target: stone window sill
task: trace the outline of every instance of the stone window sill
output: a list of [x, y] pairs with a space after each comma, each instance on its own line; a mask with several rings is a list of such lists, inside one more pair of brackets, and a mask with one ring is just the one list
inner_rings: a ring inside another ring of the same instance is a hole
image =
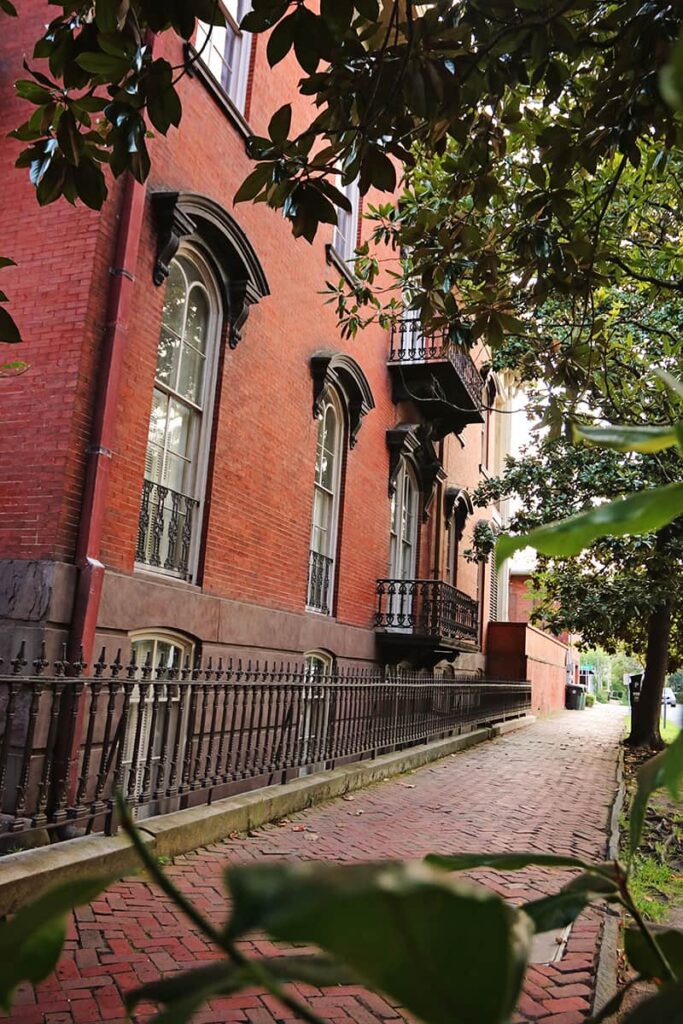
[[356, 287], [359, 283], [358, 279], [350, 268], [349, 265], [337, 251], [331, 243], [325, 246], [327, 263], [335, 268], [351, 287]]

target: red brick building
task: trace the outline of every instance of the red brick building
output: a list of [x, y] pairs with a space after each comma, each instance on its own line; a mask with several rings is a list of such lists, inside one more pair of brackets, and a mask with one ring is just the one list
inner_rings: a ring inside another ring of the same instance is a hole
[[[351, 254], [364, 229], [357, 199], [336, 230], [322, 228], [314, 245], [293, 239], [287, 222], [262, 205], [233, 206], [232, 197], [251, 167], [244, 146], [250, 130], [260, 135], [283, 98], [295, 98], [299, 68], [291, 59], [270, 70], [263, 37], [250, 39], [229, 22], [179, 84], [184, 112], [181, 130], [151, 140], [152, 173], [145, 187], [124, 179], [113, 183], [101, 214], [61, 202], [41, 210], [24, 172], [13, 168], [20, 143], [4, 141], [0, 155], [0, 238], [19, 266], [2, 276], [25, 341], [20, 354], [31, 366], [22, 376], [0, 380], [0, 645], [5, 659], [24, 636], [34, 657], [43, 638], [53, 658], [64, 641], [91, 662], [101, 645], [151, 651], [155, 659], [226, 651], [244, 658], [300, 659], [306, 655], [348, 663], [410, 663], [430, 666], [446, 656], [460, 670], [481, 670], [489, 620], [505, 616], [507, 585], [499, 589], [491, 566], [477, 567], [463, 558], [477, 518], [500, 520], [496, 509], [474, 511], [468, 493], [505, 455], [508, 418], [486, 411], [506, 407], [500, 384], [487, 372], [487, 352], [445, 347], [409, 320], [392, 334], [372, 326], [354, 341], [341, 341], [333, 310], [321, 294], [326, 280], [352, 273]], [[3, 139], [27, 114], [12, 85], [49, 15], [45, 3], [33, 2], [4, 24], [0, 52], [0, 129]], [[158, 52], [177, 66], [193, 54], [170, 35], [157, 40]], [[308, 115], [299, 98], [294, 118]]]
[[532, 706], [534, 711], [544, 714], [561, 709], [564, 705], [565, 683], [578, 682], [579, 656], [570, 633], [564, 632], [557, 637], [538, 625], [531, 625], [530, 620], [539, 599], [533, 593], [532, 574], [528, 569], [515, 568], [514, 564], [508, 568], [508, 602], [507, 619], [490, 625], [486, 670], [489, 677], [505, 679], [528, 679], [532, 685]]

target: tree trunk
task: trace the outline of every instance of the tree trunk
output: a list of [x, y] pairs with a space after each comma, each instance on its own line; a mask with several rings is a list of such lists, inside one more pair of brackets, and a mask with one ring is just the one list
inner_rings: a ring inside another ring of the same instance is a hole
[[663, 744], [659, 727], [661, 712], [662, 695], [668, 669], [668, 653], [671, 625], [671, 611], [670, 602], [666, 602], [651, 613], [648, 623], [648, 635], [645, 670], [640, 697], [632, 706], [631, 732], [626, 742], [632, 746], [661, 748]]

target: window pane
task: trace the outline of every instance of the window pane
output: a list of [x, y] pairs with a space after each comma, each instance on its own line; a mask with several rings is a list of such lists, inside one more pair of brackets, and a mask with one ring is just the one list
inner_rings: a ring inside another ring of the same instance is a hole
[[333, 406], [329, 405], [326, 410], [322, 424], [321, 435], [321, 442], [326, 449], [330, 452], [334, 452], [336, 447], [337, 431], [337, 417]]
[[316, 481], [328, 490], [333, 492], [335, 481], [335, 466], [337, 439], [337, 417], [333, 407], [328, 405], [319, 426], [316, 456]]
[[[187, 460], [182, 458], [171, 452], [166, 452], [162, 484], [175, 492], [186, 493], [190, 490], [190, 482], [191, 463]], [[171, 504], [169, 498], [164, 505], [170, 512]]]
[[183, 347], [177, 390], [179, 394], [198, 405], [202, 405], [202, 394], [204, 374], [205, 358], [203, 354], [183, 345]]
[[331, 496], [317, 488], [316, 489], [314, 503], [314, 508], [313, 521], [314, 527], [318, 527], [324, 530], [329, 530], [332, 506], [332, 500]]
[[162, 326], [157, 356], [156, 380], [169, 387], [175, 388], [177, 368], [181, 344], [179, 337]]
[[329, 491], [333, 491], [334, 475], [334, 459], [332, 455], [324, 451], [319, 451], [317, 474], [320, 485]]
[[148, 442], [145, 465], [145, 476], [156, 483], [161, 481], [163, 466], [163, 455], [166, 430], [168, 399], [164, 394], [155, 389], [153, 396], [153, 403], [148, 432]]
[[186, 406], [171, 398], [169, 405], [167, 432], [167, 449], [184, 457], [189, 456], [193, 422], [195, 414]]
[[240, 21], [246, 11], [247, 5], [246, 0], [225, 0], [223, 5], [227, 11], [232, 17], [235, 22], [239, 24]]
[[202, 288], [194, 287], [190, 290], [188, 302], [184, 341], [201, 351], [205, 352], [207, 332], [209, 321], [209, 307], [207, 297]]
[[187, 290], [184, 275], [178, 261], [173, 261], [170, 268], [169, 275], [166, 287], [162, 317], [163, 324], [178, 335], [182, 334]]
[[136, 659], [139, 670], [145, 665], [148, 655], [154, 656], [154, 641], [149, 638], [144, 640], [138, 640], [132, 643], [131, 647]]

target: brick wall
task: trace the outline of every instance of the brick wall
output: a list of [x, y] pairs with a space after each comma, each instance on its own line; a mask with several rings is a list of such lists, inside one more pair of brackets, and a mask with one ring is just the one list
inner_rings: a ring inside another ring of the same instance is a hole
[[[237, 349], [223, 349], [210, 467], [211, 481], [200, 586], [184, 590], [188, 597], [198, 594], [302, 615], [305, 601], [317, 424], [312, 414], [311, 355], [322, 348], [348, 352], [360, 364], [370, 384], [377, 407], [364, 419], [355, 448], [345, 454], [336, 615], [340, 624], [372, 630], [376, 579], [388, 572], [389, 540], [388, 456], [384, 434], [397, 422], [386, 365], [388, 342], [386, 331], [371, 327], [352, 342], [341, 340], [334, 313], [321, 294], [326, 280], [339, 276], [327, 263], [325, 249], [333, 230], [322, 227], [313, 245], [292, 238], [288, 223], [262, 205], [233, 207], [232, 196], [250, 169], [242, 135], [198, 78], [187, 75], [179, 82], [184, 111], [182, 129], [150, 140], [153, 171], [146, 191], [183, 190], [208, 195], [232, 213], [256, 250], [272, 293], [252, 308]], [[19, 353], [31, 366], [24, 376], [0, 382], [3, 415], [0, 439], [0, 558], [73, 561], [81, 504], [84, 467], [120, 197], [117, 183], [101, 214], [60, 202], [41, 210], [24, 171], [12, 168], [20, 145], [10, 139], [0, 151], [3, 200], [0, 217], [3, 253], [16, 258], [19, 268], [3, 272], [2, 281], [26, 340]], [[144, 462], [164, 290], [151, 282], [158, 238], [147, 201], [124, 364], [101, 555], [113, 579], [133, 573]], [[46, 6], [27, 2], [19, 19], [6, 19], [0, 51], [0, 130], [4, 135], [25, 117], [28, 106], [13, 95], [12, 81], [23, 74], [20, 63], [47, 18]], [[263, 39], [256, 39], [247, 111], [253, 132], [264, 135], [271, 113], [287, 98], [295, 97], [300, 70], [291, 58], [270, 70]], [[472, 489], [480, 477], [482, 426], [473, 425], [443, 441], [443, 462], [451, 481]], [[443, 494], [439, 494], [421, 531], [419, 574], [430, 578], [443, 567], [446, 547], [442, 524]], [[482, 600], [485, 630], [488, 609], [488, 580], [480, 594], [480, 570], [463, 559], [476, 519], [489, 513], [480, 510], [468, 523], [460, 547], [458, 588]], [[135, 628], [172, 627], [185, 603], [179, 586], [168, 599], [168, 621], [135, 621]], [[177, 65], [183, 61], [180, 41], [161, 36], [158, 53]], [[308, 117], [307, 100], [294, 102], [295, 126]], [[102, 633], [121, 628], [103, 617]], [[483, 366], [485, 352], [477, 352], [474, 361]]]
[[523, 622], [493, 622], [488, 625], [486, 672], [492, 678], [515, 680], [529, 680], [532, 685], [532, 710], [538, 714], [546, 714], [564, 708], [565, 697], [567, 644]]

